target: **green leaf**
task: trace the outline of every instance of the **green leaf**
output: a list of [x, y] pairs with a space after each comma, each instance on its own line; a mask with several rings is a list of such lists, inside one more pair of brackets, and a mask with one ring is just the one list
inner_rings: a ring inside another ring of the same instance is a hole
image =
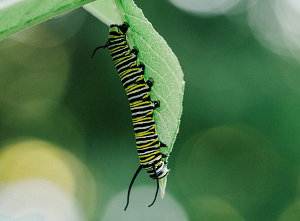
[[5, 0], [0, 2], [0, 40], [1, 40], [16, 32], [20, 31], [24, 29], [47, 20], [53, 17], [76, 8], [80, 7], [84, 4], [91, 2], [93, 0]]
[[135, 4], [132, 0], [107, 0], [105, 3], [105, 7], [103, 7], [103, 2], [99, 1], [88, 5], [85, 8], [90, 11], [97, 17], [108, 25], [114, 23], [120, 24], [125, 21], [131, 26], [127, 34], [130, 45], [139, 49], [139, 53], [138, 57], [140, 61], [144, 63], [146, 67], [145, 72], [145, 77], [148, 78], [150, 77], [154, 79], [154, 85], [152, 89], [151, 96], [153, 100], [160, 100], [161, 105], [157, 112], [155, 110], [155, 119], [157, 123], [157, 128], [160, 140], [168, 146], [162, 151], [166, 153], [171, 153], [178, 132], [182, 110], [182, 106], [184, 91], [184, 86], [183, 73], [177, 58], [165, 41], [155, 30], [149, 21], [144, 16], [142, 12]]
[[99, 0], [88, 4], [84, 6], [83, 7], [92, 14], [96, 17], [103, 22], [108, 25], [113, 24], [121, 24], [123, 19], [122, 18], [120, 12], [117, 7], [114, 0]]

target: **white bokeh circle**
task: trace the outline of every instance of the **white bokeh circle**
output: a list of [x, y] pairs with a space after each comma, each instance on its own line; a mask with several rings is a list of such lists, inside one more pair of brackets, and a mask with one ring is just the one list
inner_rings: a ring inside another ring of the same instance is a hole
[[49, 181], [34, 179], [31, 179], [11, 184], [0, 185], [0, 217], [5, 217], [14, 220], [25, 220], [32, 219], [38, 221], [84, 221], [83, 214], [75, 199], [70, 195], [65, 192], [55, 184]]
[[210, 14], [215, 15], [220, 14], [224, 14], [229, 11], [240, 3], [240, 0], [170, 0], [170, 2], [180, 9], [196, 14], [204, 14], [208, 15]]
[[153, 207], [149, 207], [146, 205], [150, 204], [153, 199], [155, 191], [155, 185], [152, 186], [147, 186], [133, 187], [131, 196], [131, 200], [128, 208], [126, 212], [123, 210], [127, 192], [126, 190], [114, 196], [108, 204], [103, 217], [98, 220], [107, 221], [114, 221], [118, 220], [127, 221], [141, 221], [139, 220], [148, 221], [158, 220], [161, 221], [188, 221], [187, 215], [184, 209], [179, 202], [174, 199], [168, 192], [163, 200], [159, 197]]

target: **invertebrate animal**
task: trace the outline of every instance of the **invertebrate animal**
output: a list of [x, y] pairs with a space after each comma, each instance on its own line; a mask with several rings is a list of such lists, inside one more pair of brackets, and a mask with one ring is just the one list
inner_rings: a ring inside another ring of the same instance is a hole
[[140, 164], [131, 181], [128, 189], [127, 202], [124, 211], [128, 207], [131, 189], [134, 182], [141, 169], [144, 168], [153, 180], [155, 178], [157, 186], [155, 196], [153, 201], [148, 207], [152, 206], [156, 200], [159, 188], [163, 193], [164, 191], [163, 184], [169, 171], [167, 167], [167, 156], [161, 152], [161, 148], [166, 146], [159, 139], [154, 118], [154, 110], [160, 106], [160, 101], [152, 101], [150, 95], [151, 88], [155, 82], [150, 78], [146, 80], [144, 75], [145, 69], [145, 65], [138, 61], [138, 50], [135, 48], [131, 49], [127, 40], [126, 34], [128, 30], [129, 26], [127, 23], [120, 25], [114, 24], [110, 26], [108, 40], [104, 46], [97, 47], [93, 52], [93, 56], [98, 49], [107, 48], [111, 54], [114, 65], [118, 73], [128, 98], [132, 119], [136, 142], [137, 151], [140, 163]]

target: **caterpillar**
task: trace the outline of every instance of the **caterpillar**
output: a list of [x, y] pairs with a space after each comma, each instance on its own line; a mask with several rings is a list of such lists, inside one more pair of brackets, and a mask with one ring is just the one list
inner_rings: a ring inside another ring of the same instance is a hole
[[134, 48], [131, 49], [127, 40], [126, 34], [129, 28], [128, 22], [121, 25], [116, 24], [110, 25], [108, 39], [105, 45], [95, 48], [92, 57], [93, 57], [98, 49], [105, 48], [109, 51], [116, 69], [120, 78], [129, 102], [136, 143], [137, 152], [140, 164], [131, 181], [128, 189], [127, 198], [127, 202], [124, 210], [128, 208], [131, 189], [135, 180], [143, 167], [151, 178], [156, 180], [157, 187], [153, 202], [148, 206], [150, 207], [155, 203], [159, 188], [160, 188], [160, 181], [168, 175], [169, 171], [166, 160], [167, 156], [161, 152], [161, 148], [167, 146], [162, 142], [160, 141], [158, 135], [154, 118], [154, 112], [160, 105], [160, 101], [151, 101], [150, 92], [154, 82], [153, 78], [145, 79], [145, 65], [138, 61], [138, 49]]

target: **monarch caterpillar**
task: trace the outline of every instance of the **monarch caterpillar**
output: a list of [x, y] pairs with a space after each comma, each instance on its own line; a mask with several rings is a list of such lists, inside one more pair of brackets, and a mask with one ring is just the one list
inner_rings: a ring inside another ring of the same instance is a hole
[[124, 210], [128, 208], [131, 189], [135, 180], [142, 168], [144, 168], [151, 178], [156, 180], [157, 186], [155, 196], [153, 202], [148, 206], [150, 207], [155, 203], [159, 188], [163, 192], [165, 187], [160, 187], [160, 180], [163, 186], [163, 179], [168, 175], [169, 171], [167, 167], [166, 155], [161, 152], [161, 147], [166, 147], [166, 145], [159, 140], [154, 117], [154, 110], [160, 106], [160, 101], [152, 101], [150, 95], [151, 88], [155, 82], [150, 78], [146, 80], [144, 75], [145, 65], [138, 61], [138, 50], [135, 48], [131, 49], [127, 40], [126, 34], [128, 30], [129, 26], [126, 22], [121, 25], [114, 24], [110, 26], [108, 40], [104, 46], [97, 47], [94, 51], [92, 57], [98, 49], [107, 48], [111, 54], [114, 65], [118, 73], [128, 98], [132, 118], [132, 122], [134, 130], [137, 150], [140, 164], [131, 181], [128, 189], [127, 202]]

